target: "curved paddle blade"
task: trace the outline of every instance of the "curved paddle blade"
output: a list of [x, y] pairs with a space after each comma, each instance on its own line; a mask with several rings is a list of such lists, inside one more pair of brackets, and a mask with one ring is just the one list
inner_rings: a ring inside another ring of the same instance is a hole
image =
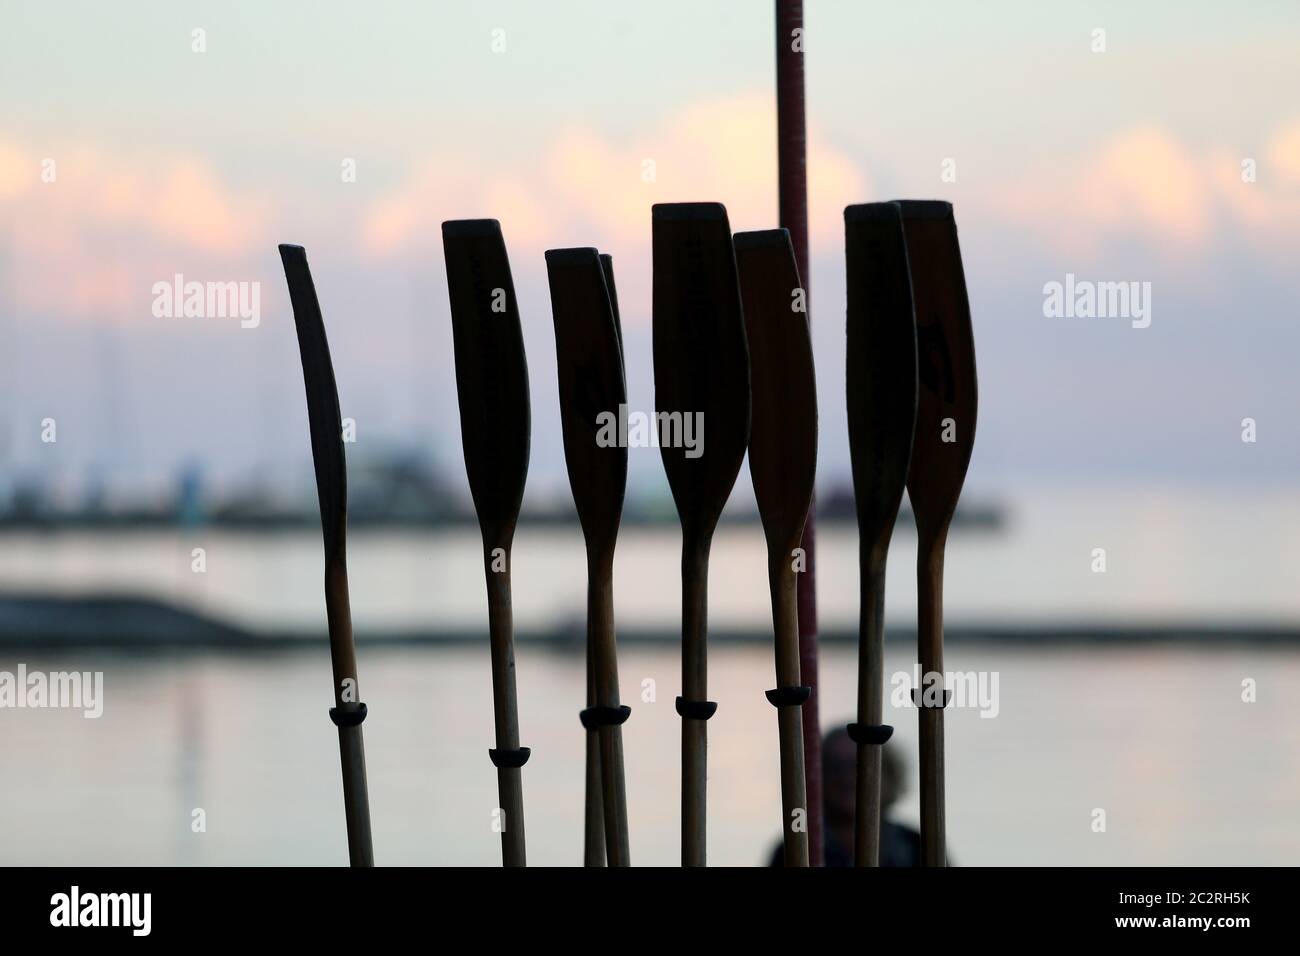
[[846, 342], [846, 384], [849, 440], [858, 523], [863, 553], [883, 563], [907, 481], [917, 414], [917, 333], [902, 215], [896, 202], [849, 205], [845, 210], [847, 301]]
[[916, 315], [919, 386], [916, 425], [907, 487], [922, 540], [944, 536], [957, 504], [973, 448], [976, 424], [977, 385], [971, 316], [953, 210], [947, 201], [900, 201]]
[[304, 248], [298, 245], [280, 244], [279, 249], [291, 298], [304, 377], [313, 459], [325, 546], [327, 557], [336, 554], [343, 545], [346, 521], [346, 466], [342, 435], [342, 423], [335, 378], [322, 316]]
[[496, 220], [456, 220], [442, 223], [442, 230], [454, 340], [454, 350], [463, 447], [469, 483], [485, 543], [503, 547], [509, 545], [517, 520], [528, 469], [530, 432], [530, 411], [527, 369], [514, 286], [500, 226]]
[[782, 229], [736, 233], [734, 243], [750, 359], [752, 415], [748, 452], [755, 494], [768, 543], [786, 561], [791, 550], [799, 546], [814, 487], [817, 447], [817, 411], [814, 367], [807, 315], [789, 231]]
[[661, 455], [683, 528], [688, 538], [711, 535], [735, 481], [748, 444], [750, 424], [749, 361], [734, 252], [725, 207], [716, 203], [656, 204], [653, 208], [653, 343], [655, 398]]
[[620, 439], [620, 423], [625, 421], [626, 391], [618, 329], [606, 283], [606, 271], [596, 250], [591, 248], [547, 250], [546, 257], [555, 330], [561, 419], [566, 462], [575, 504], [589, 546], [612, 551], [620, 520], [627, 475], [627, 447]]

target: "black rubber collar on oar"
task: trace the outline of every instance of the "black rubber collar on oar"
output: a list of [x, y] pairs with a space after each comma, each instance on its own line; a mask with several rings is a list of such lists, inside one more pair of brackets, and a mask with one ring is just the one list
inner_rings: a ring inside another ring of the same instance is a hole
[[679, 696], [675, 700], [676, 712], [684, 719], [702, 720], [706, 721], [712, 717], [717, 709], [717, 703], [710, 701], [688, 701]]
[[516, 749], [488, 749], [489, 756], [494, 766], [500, 769], [516, 769], [522, 767], [529, 759], [531, 752], [530, 748], [523, 747]]
[[952, 690], [944, 690], [944, 700], [942, 704], [929, 703], [925, 702], [924, 697], [925, 691], [919, 688], [912, 690], [912, 697], [914, 705], [919, 709], [941, 710], [946, 708], [950, 704], [952, 697]]
[[792, 686], [772, 689], [764, 692], [768, 700], [774, 707], [801, 706], [810, 698], [813, 689], [808, 686]]
[[596, 730], [603, 726], [618, 726], [624, 723], [630, 717], [631, 709], [626, 705], [615, 707], [597, 705], [588, 708], [580, 712], [580, 721], [586, 730]]
[[847, 726], [847, 732], [851, 740], [860, 745], [884, 745], [892, 736], [894, 728], [889, 725], [864, 725], [850, 722]]
[[365, 719], [368, 713], [367, 706], [363, 703], [359, 703], [355, 709], [343, 709], [336, 707], [329, 709], [330, 720], [339, 728], [359, 726]]

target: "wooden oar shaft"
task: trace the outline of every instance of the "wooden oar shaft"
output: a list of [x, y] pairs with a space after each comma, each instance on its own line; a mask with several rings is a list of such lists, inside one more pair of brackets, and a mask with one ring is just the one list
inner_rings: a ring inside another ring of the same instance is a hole
[[[803, 706], [778, 706], [778, 717], [782, 800], [783, 807], [784, 865], [792, 867], [809, 866], [809, 829], [810, 825], [804, 757]], [[771, 554], [769, 574], [774, 620], [777, 687], [790, 688], [800, 686], [800, 649], [796, 575], [791, 566], [792, 558], [788, 549], [780, 549]]]
[[[591, 560], [588, 569], [588, 644], [593, 650], [594, 685], [597, 705], [603, 708], [616, 709], [620, 707], [614, 626], [612, 584], [612, 562], [604, 560]], [[598, 730], [602, 806], [606, 854], [609, 866], [629, 866], [630, 858], [621, 731], [621, 725], [603, 725]]]
[[[503, 752], [519, 750], [520, 744], [513, 639], [513, 620], [508, 547], [502, 556], [495, 546], [484, 549], [488, 600], [490, 652], [493, 691], [496, 750]], [[498, 787], [500, 808], [505, 817], [501, 820], [502, 856], [504, 866], [526, 866], [524, 817], [521, 767], [498, 767]]]
[[[922, 862], [927, 866], [945, 866], [944, 709], [946, 691], [942, 683], [943, 663], [943, 617], [942, 602], [944, 550], [942, 541], [932, 544], [921, 541], [918, 560], [918, 652], [921, 674], [921, 685], [918, 689], [923, 704], [929, 695], [937, 695], [934, 707], [919, 707], [921, 827]], [[931, 679], [939, 680], [938, 689], [931, 689]]]
[[683, 695], [686, 700], [702, 701], [707, 699], [707, 612], [709, 545], [687, 542], [683, 547], [682, 569], [682, 619], [683, 639], [682, 662]]
[[[885, 555], [863, 554], [860, 563], [860, 583], [861, 601], [857, 722], [860, 727], [877, 726], [883, 724], [884, 702], [884, 633]], [[869, 867], [879, 866], [881, 798], [882, 744], [861, 742], [857, 745], [857, 777], [855, 835], [855, 865]]]
[[[342, 712], [353, 712], [359, 709], [360, 696], [351, 621], [346, 564], [340, 539], [336, 553], [325, 560], [325, 594], [336, 705]], [[348, 726], [339, 725], [338, 730], [350, 866], [373, 866], [373, 850], [362, 729], [360, 725]], [[350, 688], [345, 701], [345, 686]]]
[[612, 561], [593, 555], [588, 564], [588, 643], [592, 649], [596, 702], [600, 706], [616, 708], [620, 706], [612, 590]]
[[[707, 682], [707, 635], [708, 543], [684, 543], [682, 563], [682, 623], [683, 630], [682, 653], [683, 698], [688, 701], [704, 701], [708, 699]], [[706, 866], [707, 792], [707, 720], [682, 718], [682, 866]]]
[[489, 633], [496, 742], [498, 749], [518, 749], [519, 735], [513, 642], [513, 622], [510, 572], [508, 566], [510, 556], [507, 548], [503, 559], [507, 566], [494, 571], [493, 564], [498, 560], [489, 552], [485, 558], [489, 620]]
[[804, 764], [802, 708], [795, 706], [778, 708], [782, 800], [784, 817], [783, 863], [787, 867], [808, 867], [809, 861], [807, 803]]
[[362, 730], [360, 726], [338, 727], [345, 809], [345, 819], [347, 823], [350, 865], [356, 867], [370, 867], [374, 866]]
[[[584, 822], [584, 865], [590, 867], [604, 867], [606, 863], [603, 804], [601, 792], [602, 782], [598, 732], [592, 729], [586, 731], [586, 746], [585, 762], [586, 768]], [[586, 648], [587, 667], [587, 688], [586, 707], [596, 706], [594, 666], [594, 651], [589, 641]]]
[[798, 614], [796, 574], [791, 567], [792, 557], [789, 551], [783, 549], [771, 555], [769, 566], [769, 580], [773, 609], [775, 641], [776, 674], [779, 687], [799, 687], [801, 674], [799, 650]]
[[[341, 541], [334, 554], [327, 557], [325, 565], [325, 581], [324, 585], [332, 669], [334, 680], [335, 701], [337, 706], [344, 707], [360, 699], [357, 677], [357, 666], [351, 619], [347, 569]], [[347, 701], [344, 696], [345, 681], [351, 682]]]
[[621, 725], [601, 726], [599, 734], [602, 804], [605, 826], [605, 840], [608, 865], [612, 867], [630, 867], [630, 849], [627, 823], [625, 779], [623, 772], [623, 754]]

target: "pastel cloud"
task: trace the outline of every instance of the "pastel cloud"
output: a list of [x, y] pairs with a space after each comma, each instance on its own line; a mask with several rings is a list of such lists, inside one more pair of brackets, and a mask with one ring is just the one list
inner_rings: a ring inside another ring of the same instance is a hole
[[1008, 220], [1013, 226], [1061, 252], [1090, 257], [1112, 242], [1132, 239], [1151, 244], [1168, 255], [1185, 259], [1203, 255], [1230, 230], [1235, 240], [1277, 251], [1279, 240], [1287, 245], [1286, 259], [1293, 258], [1300, 221], [1300, 121], [1275, 130], [1258, 162], [1256, 181], [1243, 181], [1242, 162], [1248, 156], [1220, 148], [1198, 151], [1159, 127], [1127, 130], [1101, 143], [1095, 150], [1061, 168], [1003, 182], [973, 198], [992, 218]]
[[[249, 249], [266, 240], [268, 204], [258, 198], [226, 188], [207, 164], [190, 155], [124, 157], [81, 143], [64, 144], [42, 155], [18, 143], [0, 141], [0, 212], [19, 226], [8, 238], [17, 281], [12, 288], [18, 304], [29, 309], [79, 317], [106, 317], [136, 308], [153, 283], [187, 261], [227, 261], [246, 257]], [[41, 178], [44, 170], [53, 170], [52, 182]]]
[[[444, 218], [490, 215], [501, 220], [509, 239], [530, 243], [649, 243], [649, 207], [654, 202], [716, 200], [725, 203], [734, 229], [770, 228], [776, 217], [776, 128], [770, 96], [752, 95], [689, 105], [644, 136], [619, 144], [585, 127], [561, 130], [539, 159], [504, 170], [485, 169], [463, 157], [435, 156], [398, 191], [371, 207], [362, 228], [363, 244], [373, 255], [391, 255], [404, 244], [437, 238], [438, 223]], [[814, 127], [809, 136], [810, 219], [813, 230], [840, 236], [842, 206], [869, 196], [866, 177], [848, 157], [827, 143]]]
[[[487, 214], [501, 219], [512, 248], [592, 243], [637, 257], [629, 270], [634, 301], [648, 297], [649, 207], [653, 202], [716, 199], [726, 203], [735, 230], [770, 227], [776, 215], [775, 117], [769, 95], [755, 94], [690, 104], [643, 134], [620, 140], [580, 126], [559, 130], [536, 156], [491, 158], [444, 152], [431, 157], [389, 194], [342, 218], [322, 219], [321, 232], [360, 236], [361, 248], [374, 259], [398, 257], [407, 246], [437, 249], [440, 220]], [[241, 269], [274, 247], [273, 203], [260, 191], [225, 184], [208, 163], [190, 154], [123, 156], [86, 143], [44, 147], [58, 163], [56, 183], [41, 181], [43, 152], [0, 137], [0, 215], [17, 226], [6, 237], [12, 302], [24, 310], [93, 318], [135, 313], [152, 283], [177, 271], [210, 270], [213, 278], [240, 278]], [[1092, 256], [1131, 240], [1188, 263], [1227, 245], [1250, 249], [1279, 267], [1292, 268], [1300, 227], [1300, 118], [1261, 136], [1257, 155], [1224, 145], [1196, 148], [1159, 126], [1121, 131], [1080, 156], [1000, 181], [970, 185], [961, 204], [981, 211], [989, 227], [1062, 255]], [[838, 249], [842, 240], [841, 210], [845, 204], [875, 197], [862, 163], [831, 144], [814, 124], [809, 137], [810, 221], [815, 248]], [[1243, 182], [1240, 162], [1251, 154], [1259, 163], [1256, 182]]]
[[1283, 182], [1293, 185], [1300, 185], [1300, 118], [1280, 128], [1270, 141], [1267, 155], [1273, 171]]

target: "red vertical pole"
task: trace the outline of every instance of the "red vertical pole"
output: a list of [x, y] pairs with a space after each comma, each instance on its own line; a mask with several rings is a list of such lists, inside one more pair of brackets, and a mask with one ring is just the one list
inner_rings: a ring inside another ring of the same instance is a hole
[[[802, 0], [776, 0], [776, 38], [779, 210], [779, 223], [789, 230], [807, 309], [809, 300], [803, 9]], [[806, 555], [806, 570], [799, 575], [797, 586], [801, 681], [814, 692], [803, 708], [804, 753], [808, 810], [810, 866], [823, 866], [821, 743], [818, 715], [817, 630], [814, 560], [815, 530], [815, 497], [810, 506], [802, 544]]]

